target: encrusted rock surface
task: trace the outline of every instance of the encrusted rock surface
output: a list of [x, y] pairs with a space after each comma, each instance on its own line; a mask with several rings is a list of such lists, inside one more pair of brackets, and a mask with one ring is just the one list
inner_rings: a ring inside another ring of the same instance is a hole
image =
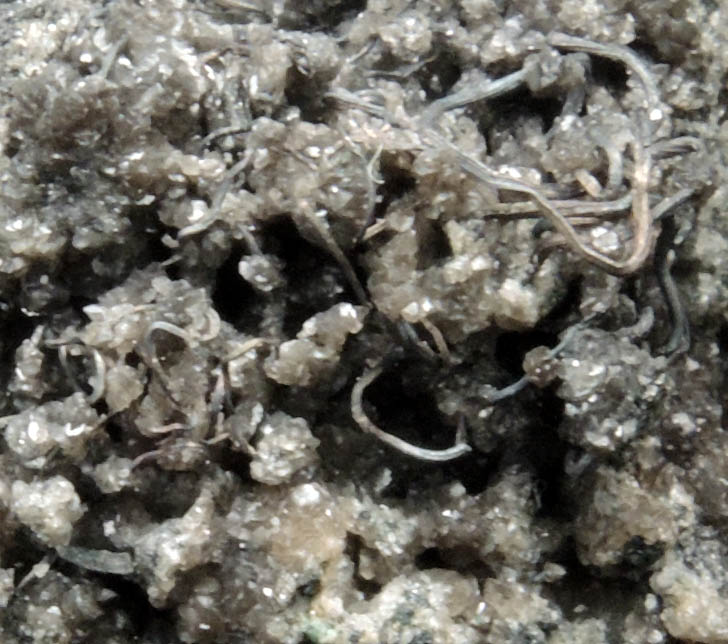
[[0, 638], [2, 644], [510, 644], [666, 644], [678, 642], [728, 643], [728, 434], [723, 424], [728, 368], [728, 6], [704, 0], [112, 0], [13, 0], [0, 3]]

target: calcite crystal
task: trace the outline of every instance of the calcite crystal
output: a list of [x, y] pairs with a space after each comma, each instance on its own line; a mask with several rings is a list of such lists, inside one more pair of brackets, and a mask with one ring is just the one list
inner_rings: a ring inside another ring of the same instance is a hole
[[83, 516], [85, 509], [71, 482], [61, 476], [54, 476], [47, 479], [33, 481], [29, 484], [19, 480], [13, 482], [11, 490], [11, 509], [21, 522], [27, 526], [44, 542], [52, 546], [68, 545], [72, 536], [74, 524]]

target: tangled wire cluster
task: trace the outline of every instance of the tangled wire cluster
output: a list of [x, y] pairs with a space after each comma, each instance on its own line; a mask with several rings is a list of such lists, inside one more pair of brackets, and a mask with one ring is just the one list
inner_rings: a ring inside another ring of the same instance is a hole
[[[660, 230], [660, 221], [672, 208], [693, 196], [693, 189], [682, 189], [656, 203], [651, 202], [649, 188], [653, 160], [701, 148], [699, 140], [690, 137], [664, 138], [665, 128], [660, 127], [668, 109], [661, 100], [654, 77], [637, 55], [626, 46], [600, 43], [560, 33], [550, 33], [544, 43], [557, 50], [608, 59], [623, 65], [638, 83], [641, 90], [641, 103], [625, 140], [631, 152], [631, 160], [625, 159], [620, 145], [604, 137], [600, 141], [608, 163], [605, 185], [583, 168], [575, 174], [584, 191], [578, 195], [554, 183], [537, 185], [495, 169], [454, 144], [439, 125], [443, 116], [451, 110], [497, 98], [530, 84], [538, 71], [533, 60], [527, 59], [520, 69], [499, 78], [477, 82], [431, 103], [418, 116], [387, 109], [384, 97], [369, 89], [353, 91], [336, 86], [326, 95], [342, 107], [363, 112], [386, 125], [411, 135], [423, 148], [447, 152], [463, 173], [496, 194], [522, 195], [523, 200], [503, 199], [488, 205], [484, 218], [539, 218], [554, 232], [545, 248], [565, 247], [577, 256], [613, 275], [626, 276], [639, 272], [652, 257]], [[445, 461], [458, 458], [470, 451], [463, 419], [459, 422], [455, 446], [440, 451], [415, 446], [377, 427], [364, 412], [363, 392], [384, 370], [381, 361], [363, 372], [352, 389], [351, 414], [358, 426], [405, 454], [424, 460]], [[189, 238], [207, 231], [216, 220], [237, 178], [254, 163], [255, 149], [251, 147], [229, 168], [213, 194], [206, 213], [180, 229], [170, 244], [174, 249]], [[664, 350], [669, 354], [688, 348], [690, 329], [670, 272], [670, 255], [664, 248], [655, 254], [655, 267], [673, 322], [673, 332]], [[359, 303], [376, 309], [349, 258], [321, 217], [303, 213], [302, 225], [337, 262]], [[584, 232], [620, 218], [627, 218], [631, 235], [628, 249], [610, 254], [586, 241]], [[342, 136], [366, 163], [370, 217], [358, 240], [368, 240], [379, 232], [381, 223], [373, 220], [376, 203], [376, 169], [384, 143], [369, 160], [343, 132]], [[239, 230], [255, 264], [259, 282], [263, 273], [271, 278], [259, 287], [264, 291], [275, 288], [277, 270], [251, 230], [243, 225]], [[218, 440], [226, 438], [219, 428], [226, 380], [220, 370], [211, 396]], [[248, 124], [216, 128], [199, 142], [203, 150], [219, 139], [249, 130]], [[525, 376], [511, 386], [493, 391], [482, 402], [487, 407], [523, 389], [530, 382]], [[190, 344], [185, 330], [164, 321], [150, 326], [144, 346], [152, 346], [150, 335], [157, 330], [173, 335]], [[445, 338], [435, 324], [425, 319], [420, 321], [431, 335], [440, 356], [447, 359], [449, 352]], [[94, 353], [96, 375], [92, 383], [92, 401], [102, 397], [103, 361]], [[563, 112], [578, 112], [585, 93], [581, 87], [567, 97]], [[125, 44], [122, 39], [108, 54], [98, 75], [105, 77]], [[60, 359], [65, 367], [70, 352], [80, 352], [81, 347], [60, 343]], [[549, 355], [555, 358], [572, 337], [571, 328]], [[150, 350], [149, 367], [158, 374], [165, 373]], [[160, 428], [162, 434], [183, 428], [178, 422]], [[408, 322], [399, 324], [410, 337], [416, 336]], [[625, 191], [622, 185], [627, 174], [631, 188]], [[180, 259], [179, 254], [166, 262], [170, 264]], [[252, 342], [266, 344], [261, 337]], [[560, 126], [568, 127], [568, 118]]]
[[[447, 111], [476, 102], [495, 98], [526, 84], [530, 73], [528, 66], [503, 77], [472, 86], [435, 101], [418, 117], [389, 113], [385, 107], [348, 90], [336, 89], [329, 95], [342, 104], [361, 110], [394, 126], [415, 132], [425, 144], [451, 151], [461, 170], [489, 188], [524, 195], [525, 201], [496, 204], [487, 215], [498, 217], [543, 217], [559, 235], [553, 245], [563, 245], [590, 263], [614, 275], [625, 276], [641, 270], [651, 257], [660, 229], [660, 220], [674, 207], [692, 196], [693, 190], [683, 189], [655, 204], [650, 203], [649, 184], [653, 158], [700, 148], [700, 141], [689, 136], [661, 141], [657, 133], [665, 112], [654, 78], [639, 57], [626, 46], [604, 44], [560, 33], [551, 33], [547, 39], [548, 44], [560, 50], [583, 53], [620, 62], [640, 82], [643, 93], [643, 106], [628, 140], [632, 155], [629, 192], [609, 200], [594, 201], [586, 198], [559, 199], [548, 196], [547, 192], [558, 194], [558, 186], [538, 187], [496, 171], [471, 155], [460, 150], [441, 133], [437, 120]], [[382, 373], [382, 366], [363, 372], [352, 392], [352, 416], [362, 429], [373, 434], [397, 450], [423, 460], [445, 461], [457, 458], [470, 451], [461, 422], [454, 447], [443, 450], [431, 450], [414, 446], [380, 429], [363, 413], [362, 392]], [[603, 224], [604, 219], [626, 215], [631, 223], [631, 248], [619, 257], [611, 256], [584, 241], [578, 229]], [[658, 275], [673, 321], [674, 330], [665, 350], [667, 354], [687, 349], [689, 342], [689, 327], [664, 254], [657, 258]], [[624, 170], [622, 156], [608, 140], [603, 144], [609, 163], [608, 184], [603, 191], [596, 178], [584, 172], [580, 179], [596, 193], [612, 193], [622, 185]], [[525, 378], [483, 401], [486, 406], [521, 390], [529, 381]], [[333, 253], [344, 266], [346, 275], [355, 275], [353, 270], [338, 248]], [[568, 332], [563, 340], [549, 355], [555, 357], [572, 336]], [[430, 328], [439, 347], [444, 344], [436, 328]]]

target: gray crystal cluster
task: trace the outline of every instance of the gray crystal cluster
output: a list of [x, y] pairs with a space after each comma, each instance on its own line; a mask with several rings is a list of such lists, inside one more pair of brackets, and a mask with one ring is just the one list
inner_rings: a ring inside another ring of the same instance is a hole
[[723, 425], [728, 347], [728, 7], [723, 1], [686, 0], [12, 0], [0, 3], [0, 641], [4, 644], [581, 644], [728, 643], [728, 435]]

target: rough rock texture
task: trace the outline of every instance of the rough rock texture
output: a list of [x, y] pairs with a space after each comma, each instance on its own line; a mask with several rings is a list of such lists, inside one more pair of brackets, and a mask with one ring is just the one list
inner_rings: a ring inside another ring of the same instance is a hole
[[52, 546], [67, 545], [70, 541], [73, 530], [73, 524], [83, 515], [84, 509], [71, 483], [60, 475], [43, 480], [35, 480], [28, 485], [21, 480], [13, 481], [11, 492], [11, 509], [21, 522], [31, 529], [41, 540]]
[[480, 644], [728, 643], [728, 437], [723, 418], [728, 370], [728, 9], [724, 1], [682, 0], [9, 0], [0, 4], [0, 640], [4, 644]]

